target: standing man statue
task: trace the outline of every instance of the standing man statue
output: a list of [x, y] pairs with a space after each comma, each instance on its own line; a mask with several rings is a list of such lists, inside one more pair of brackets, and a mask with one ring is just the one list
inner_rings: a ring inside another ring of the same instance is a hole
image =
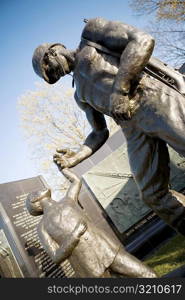
[[109, 235], [100, 228], [95, 226], [78, 203], [78, 198], [81, 186], [81, 181], [73, 172], [68, 169], [63, 169], [63, 174], [71, 181], [71, 185], [64, 200], [59, 203], [51, 199], [51, 192], [49, 189], [43, 191], [30, 193], [27, 198], [26, 203], [29, 212], [33, 215], [39, 215], [44, 214], [38, 226], [38, 233], [41, 243], [52, 260], [56, 263], [60, 263], [68, 258], [75, 271], [77, 277], [111, 277], [111, 272], [128, 277], [141, 277], [156, 278], [155, 272], [136, 258], [127, 252], [121, 244], [117, 242]]
[[[60, 168], [73, 167], [90, 156], [105, 143], [109, 135], [104, 115], [111, 116], [121, 127], [126, 138], [131, 169], [141, 193], [142, 198], [160, 217], [177, 231], [185, 236], [185, 196], [175, 191], [169, 190], [169, 157], [167, 143], [180, 154], [185, 156], [185, 108], [184, 85], [178, 86], [179, 90], [157, 79], [146, 71], [154, 46], [154, 40], [150, 35], [131, 26], [117, 21], [108, 21], [102, 18], [89, 19], [83, 30], [80, 45], [76, 51], [67, 50], [62, 44], [43, 44], [36, 49], [33, 56], [33, 67], [36, 73], [51, 84], [55, 83], [63, 76], [72, 72], [76, 87], [75, 98], [76, 102], [85, 113], [92, 128], [92, 132], [88, 136], [80, 150], [69, 158], [64, 150], [59, 150], [54, 156], [54, 160]], [[166, 67], [167, 75], [173, 73]], [[178, 75], [174, 69], [174, 75]]]

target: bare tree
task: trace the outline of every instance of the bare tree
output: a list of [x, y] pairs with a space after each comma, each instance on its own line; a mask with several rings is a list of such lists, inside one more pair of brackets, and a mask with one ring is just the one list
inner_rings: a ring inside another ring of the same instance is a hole
[[155, 13], [157, 18], [160, 19], [168, 19], [179, 21], [184, 21], [185, 19], [185, 1], [183, 0], [175, 0], [171, 1], [167, 0], [131, 0], [131, 7], [139, 14], [143, 15], [144, 12], [146, 14], [151, 13]]
[[151, 12], [151, 18], [150, 23], [147, 27], [146, 30], [154, 36], [156, 40], [156, 45], [154, 54], [166, 62], [171, 64], [178, 68], [185, 62], [185, 1], [173, 0], [175, 1], [159, 0], [130, 0], [130, 3], [133, 10], [141, 15], [146, 15]]
[[82, 111], [78, 108], [73, 99], [73, 89], [65, 89], [59, 84], [52, 86], [44, 83], [39, 85], [37, 84], [35, 91], [29, 91], [20, 97], [18, 104], [18, 108], [20, 116], [20, 124], [23, 130], [27, 142], [29, 146], [31, 159], [33, 159], [39, 172], [41, 172], [49, 183], [55, 190], [59, 190], [61, 191], [66, 189], [66, 185], [61, 183], [63, 179], [54, 163], [52, 158], [57, 148], [69, 148], [74, 151], [78, 149], [82, 143], [89, 129], [88, 125]]
[[180, 23], [175, 25], [175, 27], [167, 21], [162, 21], [157, 23], [155, 22], [151, 22], [147, 29], [150, 34], [155, 37], [156, 41], [156, 45], [154, 55], [162, 59], [164, 61], [178, 68], [185, 62], [185, 24]]
[[[23, 130], [25, 138], [29, 146], [30, 152], [30, 156], [34, 161], [39, 172], [41, 172], [51, 186], [53, 190], [60, 192], [56, 194], [57, 198], [62, 196], [67, 187], [64, 177], [61, 175], [53, 161], [53, 155], [57, 148], [69, 148], [75, 152], [81, 146], [90, 130], [90, 127], [82, 110], [78, 108], [73, 98], [74, 90], [65, 88], [59, 83], [51, 86], [46, 83], [37, 84], [35, 91], [29, 91], [22, 95], [18, 101], [18, 108], [20, 116], [20, 124]], [[119, 127], [109, 118], [108, 123], [111, 133], [112, 133]]]

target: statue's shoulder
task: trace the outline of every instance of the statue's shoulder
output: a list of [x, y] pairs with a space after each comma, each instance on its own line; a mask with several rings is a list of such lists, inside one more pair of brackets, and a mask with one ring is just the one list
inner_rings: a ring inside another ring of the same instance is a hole
[[82, 32], [82, 37], [89, 40], [94, 41], [101, 41], [103, 37], [104, 33], [105, 35], [104, 29], [106, 25], [110, 22], [108, 21], [103, 18], [97, 17], [98, 18], [89, 19]]
[[128, 42], [128, 32], [132, 31], [133, 33], [134, 29], [131, 25], [130, 27], [129, 25], [119, 21], [110, 21], [103, 18], [97, 17], [99, 18], [89, 19], [82, 33], [82, 38], [86, 39], [99, 44], [113, 50], [114, 50], [122, 51]]
[[82, 35], [85, 39], [86, 38], [90, 36], [88, 35], [95, 34], [102, 31], [105, 25], [106, 26], [108, 22], [106, 19], [100, 17], [96, 17], [98, 18], [89, 19], [86, 24], [82, 33]]

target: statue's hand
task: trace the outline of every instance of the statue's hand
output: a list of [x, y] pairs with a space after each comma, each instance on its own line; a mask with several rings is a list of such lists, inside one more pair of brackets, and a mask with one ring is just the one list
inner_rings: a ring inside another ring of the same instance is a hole
[[53, 155], [53, 160], [57, 165], [59, 168], [60, 169], [69, 168], [75, 166], [77, 162], [75, 158], [75, 154], [77, 154], [69, 149], [57, 149], [56, 151], [57, 153]]
[[110, 114], [117, 124], [119, 124], [120, 121], [126, 120], [130, 120], [131, 118], [131, 116], [129, 104], [129, 98], [127, 94], [124, 95], [123, 93], [119, 92], [113, 92], [110, 97]]
[[84, 220], [80, 220], [80, 222], [78, 222], [76, 226], [74, 232], [75, 230], [75, 236], [76, 234], [77, 238], [79, 238], [84, 234], [87, 229], [87, 225], [85, 221]]

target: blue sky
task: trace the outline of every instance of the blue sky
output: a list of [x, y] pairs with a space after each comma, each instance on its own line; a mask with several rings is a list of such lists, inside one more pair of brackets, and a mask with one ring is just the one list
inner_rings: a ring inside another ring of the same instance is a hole
[[[0, 82], [1, 89], [0, 98], [0, 108], [1, 116], [0, 121], [1, 135], [0, 139], [1, 143], [0, 160], [0, 183], [13, 181], [39, 175], [33, 163], [30, 159], [29, 150], [23, 136], [19, 123], [19, 117], [16, 106], [18, 98], [28, 90], [35, 90], [35, 82], [42, 81], [35, 74], [32, 68], [31, 60], [34, 49], [40, 44], [44, 42], [60, 42], [64, 44], [69, 48], [76, 48], [80, 39], [81, 32], [84, 26], [83, 19], [100, 16], [112, 20], [119, 20], [143, 29], [147, 22], [152, 17], [136, 17], [133, 12], [129, 7], [129, 1], [119, 0], [72, 0], [68, 1], [64, 0], [0, 0], [0, 28], [1, 32], [0, 63], [1, 67]], [[68, 84], [66, 80], [62, 79], [64, 84]]]

